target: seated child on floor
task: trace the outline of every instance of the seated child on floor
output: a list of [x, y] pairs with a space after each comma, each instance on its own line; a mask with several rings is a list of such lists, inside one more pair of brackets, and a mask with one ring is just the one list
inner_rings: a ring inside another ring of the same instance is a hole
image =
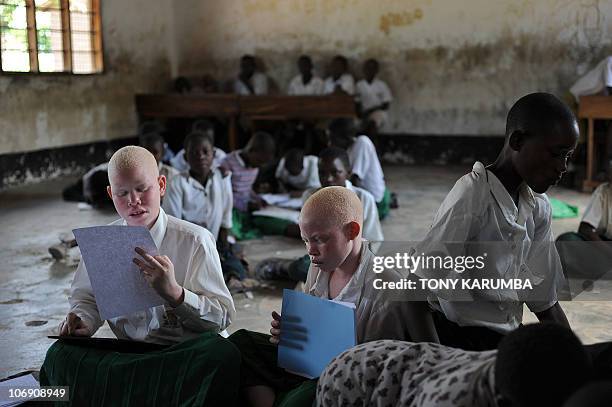
[[[412, 336], [414, 340], [421, 340], [421, 332], [411, 332], [408, 323], [414, 316], [409, 302], [391, 301], [384, 290], [375, 290], [373, 281], [386, 273], [376, 274], [373, 270], [374, 255], [362, 238], [363, 212], [362, 204], [355, 192], [343, 187], [335, 186], [321, 189], [308, 198], [301, 211], [299, 225], [311, 262], [304, 292], [317, 297], [356, 304], [356, 337], [359, 343], [380, 339], [394, 339], [405, 340]], [[230, 335], [230, 340], [240, 349], [242, 357], [241, 386], [244, 390], [246, 398], [254, 405], [273, 406], [278, 392], [289, 391], [293, 398], [297, 397], [308, 405], [312, 404], [315, 383], [287, 372], [277, 366], [277, 346], [281, 335], [280, 314], [273, 312], [270, 332], [273, 336], [242, 330]], [[407, 321], [405, 324], [397, 321]]]
[[317, 406], [370, 405], [458, 407], [463, 406], [559, 406], [591, 378], [592, 366], [589, 354], [572, 331], [555, 323], [523, 325], [503, 339], [497, 350], [483, 351], [467, 351], [432, 343], [419, 343], [384, 340], [362, 344], [344, 352], [331, 361], [321, 376], [317, 385]]
[[320, 187], [318, 172], [318, 157], [310, 155], [304, 155], [304, 151], [297, 149], [290, 149], [280, 160], [276, 169], [275, 176], [280, 183], [283, 189], [290, 192], [291, 196], [298, 197], [302, 195], [305, 190], [312, 188]]
[[[212, 139], [214, 141], [215, 136], [213, 123], [207, 120], [196, 120], [192, 126], [192, 132], [200, 132], [208, 134]], [[188, 170], [189, 166], [185, 158], [185, 151], [183, 147], [170, 161], [171, 165], [180, 172], [184, 172]], [[226, 155], [225, 151], [217, 147], [214, 147], [212, 168], [217, 168]]]
[[585, 211], [579, 227], [578, 233], [587, 240], [594, 241], [599, 241], [601, 240], [608, 241], [612, 240], [612, 165], [609, 171], [610, 177], [610, 181], [599, 185], [593, 193], [590, 201]]
[[175, 178], [169, 187], [162, 206], [167, 214], [201, 226], [210, 231], [216, 240], [216, 245], [220, 255], [222, 267], [225, 279], [230, 289], [238, 289], [240, 285], [239, 281], [244, 278], [245, 271], [239, 259], [234, 256], [228, 238], [232, 225], [232, 208], [233, 202], [230, 176], [224, 176], [218, 168], [212, 168], [213, 154], [213, 140], [209, 133], [193, 132], [187, 136], [184, 142], [185, 156], [189, 165], [189, 171], [183, 172]]
[[[172, 357], [167, 357], [163, 352], [154, 354], [141, 363], [132, 354], [116, 354], [109, 359], [110, 352], [65, 344], [60, 340], [50, 348], [41, 371], [41, 385], [71, 385], [71, 402], [88, 400], [90, 393], [100, 393], [97, 388], [117, 390], [116, 404], [129, 404], [121, 400], [136, 400], [144, 394], [153, 392], [160, 383], [167, 383], [174, 389], [178, 371], [191, 371], [198, 374], [192, 377], [183, 376], [185, 388], [197, 389], [207, 377], [217, 385], [229, 387], [230, 383], [224, 384], [217, 381], [228, 379], [222, 371], [233, 375], [238, 363], [233, 356], [233, 348], [217, 335], [229, 325], [235, 313], [233, 301], [224, 281], [212, 234], [202, 227], [167, 215], [160, 207], [160, 199], [166, 192], [166, 178], [159, 175], [158, 165], [152, 154], [142, 147], [128, 146], [115, 152], [108, 164], [110, 185], [107, 190], [120, 217], [113, 225], [145, 226], [149, 229], [160, 254], [153, 256], [138, 247], [133, 260], [153, 289], [165, 300], [166, 304], [106, 321], [117, 338], [170, 345], [185, 342], [187, 348], [183, 353], [180, 345], [173, 347]], [[85, 265], [81, 259], [70, 290], [70, 311], [60, 327], [60, 335], [90, 337], [105, 323], [100, 316]], [[166, 405], [174, 395], [174, 391], [156, 390], [159, 398], [167, 397]], [[97, 386], [95, 373], [97, 369], [106, 382], [104, 386]], [[157, 369], [160, 375], [155, 383], [149, 383], [147, 377]], [[211, 397], [222, 389], [213, 388], [210, 381]], [[226, 361], [217, 357], [217, 352], [230, 358]], [[187, 386], [192, 380], [197, 380], [197, 387]], [[197, 366], [200, 370], [194, 372], [188, 366]], [[83, 375], [89, 371], [89, 380], [76, 374]], [[132, 389], [132, 394], [117, 389]], [[181, 397], [193, 397], [184, 393]], [[72, 388], [75, 382], [78, 388]]]
[[356, 130], [352, 119], [336, 119], [330, 123], [329, 128], [331, 145], [347, 150], [352, 169], [351, 182], [356, 186], [363, 188], [372, 194], [377, 204], [380, 219], [384, 219], [389, 212], [390, 208], [391, 195], [385, 184], [383, 171], [373, 143], [369, 137], [364, 135], [357, 136]]
[[433, 293], [428, 300], [433, 312], [437, 334], [442, 344], [469, 350], [493, 350], [504, 336], [522, 324], [524, 305], [541, 321], [551, 321], [570, 327], [558, 300], [558, 291], [564, 282], [563, 270], [554, 244], [551, 206], [545, 192], [560, 180], [567, 167], [567, 161], [576, 146], [578, 138], [578, 126], [573, 112], [554, 95], [543, 93], [533, 93], [520, 98], [510, 109], [507, 119], [505, 144], [495, 162], [486, 167], [480, 162], [475, 163], [470, 173], [460, 178], [446, 197], [437, 212], [430, 230], [422, 242], [419, 252], [428, 252], [432, 246], [436, 248], [447, 242], [457, 242], [463, 245], [452, 252], [454, 256], [481, 256], [487, 252], [489, 259], [478, 273], [478, 279], [492, 281], [515, 279], [531, 282], [532, 289], [467, 290], [472, 299], [465, 301]]

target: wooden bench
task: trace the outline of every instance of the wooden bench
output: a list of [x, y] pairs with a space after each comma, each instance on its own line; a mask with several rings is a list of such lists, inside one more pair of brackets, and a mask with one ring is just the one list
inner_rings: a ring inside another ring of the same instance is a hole
[[601, 119], [612, 119], [612, 96], [584, 96], [580, 97], [578, 114], [580, 119], [587, 119], [588, 124], [587, 143], [587, 155], [586, 178], [583, 182], [583, 192], [590, 192], [599, 185], [600, 182], [594, 180], [596, 165], [596, 145], [594, 135], [594, 120]]
[[135, 96], [136, 109], [139, 117], [144, 119], [155, 118], [173, 118], [220, 117], [229, 119], [228, 140], [231, 151], [237, 148], [236, 129], [236, 122], [239, 116], [255, 121], [260, 120], [304, 120], [327, 119], [356, 116], [355, 106], [353, 98], [347, 95], [303, 96], [268, 95], [239, 96], [234, 94], [208, 94], [192, 95], [170, 94], [139, 94]]

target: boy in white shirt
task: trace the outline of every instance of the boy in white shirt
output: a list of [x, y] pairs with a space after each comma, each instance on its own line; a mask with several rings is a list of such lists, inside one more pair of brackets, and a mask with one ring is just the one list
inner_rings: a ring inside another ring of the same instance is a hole
[[570, 89], [570, 90], [578, 103], [580, 96], [593, 95], [597, 94], [608, 95], [612, 95], [612, 56], [608, 56], [598, 63], [595, 68], [588, 72], [575, 83]]
[[289, 149], [279, 161], [275, 174], [276, 179], [282, 184], [283, 189], [289, 191], [294, 196], [302, 196], [302, 193], [307, 189], [320, 187], [318, 172], [318, 157], [310, 155], [304, 155], [303, 150], [297, 149]]
[[355, 186], [363, 188], [372, 194], [377, 204], [380, 219], [384, 219], [389, 214], [391, 199], [391, 195], [389, 191], [386, 187], [382, 167], [378, 158], [374, 144], [368, 136], [362, 135], [356, 136], [356, 131], [352, 119], [335, 119], [329, 124], [330, 138], [331, 145], [347, 150], [352, 169], [351, 181]]
[[233, 197], [230, 175], [224, 176], [219, 168], [212, 168], [214, 146], [212, 137], [208, 133], [194, 132], [185, 137], [185, 153], [190, 169], [177, 176], [169, 188], [163, 203], [164, 210], [170, 215], [204, 227], [212, 233], [221, 259], [221, 264], [225, 280], [231, 290], [242, 288], [240, 282], [245, 276], [245, 270], [240, 261], [234, 254], [228, 240], [229, 232], [232, 227], [232, 217]]
[[313, 75], [313, 65], [310, 57], [306, 55], [303, 55], [298, 58], [297, 64], [300, 74], [294, 77], [291, 81], [288, 88], [288, 95], [319, 95], [323, 94], [323, 90], [324, 84], [321, 78]]
[[[137, 247], [134, 260], [144, 278], [167, 304], [128, 315], [117, 317], [107, 321], [115, 335], [120, 339], [149, 342], [164, 345], [176, 345], [169, 348], [173, 356], [168, 358], [164, 352], [149, 355], [117, 354], [109, 360], [110, 351], [66, 344], [60, 340], [50, 348], [41, 371], [41, 382], [47, 385], [71, 385], [71, 402], [78, 404], [92, 401], [89, 397], [97, 392], [97, 378], [103, 377], [106, 384], [101, 388], [133, 388], [133, 393], [122, 391], [110, 395], [113, 404], [142, 403], [142, 392], [159, 394], [158, 403], [168, 404], [174, 395], [173, 391], [157, 391], [145, 378], [152, 373], [159, 375], [157, 385], [174, 387], [178, 370], [191, 371], [192, 366], [198, 366], [198, 378], [183, 378], [185, 387], [189, 380], [196, 379], [196, 388], [206, 384], [200, 381], [205, 377], [219, 385], [215, 370], [236, 369], [239, 362], [233, 355], [234, 349], [219, 335], [230, 323], [235, 313], [233, 301], [224, 282], [213, 236], [202, 227], [168, 216], [160, 207], [160, 200], [166, 189], [166, 178], [159, 174], [157, 163], [152, 154], [142, 147], [128, 146], [117, 151], [111, 158], [108, 169], [110, 184], [107, 189], [121, 218], [112, 225], [144, 226], [149, 229], [160, 254], [153, 256]], [[81, 260], [72, 284], [70, 298], [70, 311], [60, 327], [60, 335], [89, 337], [93, 335], [104, 322], [100, 316], [85, 265]], [[97, 371], [101, 376], [95, 374], [87, 380], [78, 376]], [[199, 348], [201, 358], [193, 358], [194, 347]], [[218, 397], [218, 389], [210, 387], [210, 396]], [[229, 360], [217, 359], [216, 355], [225, 355]], [[218, 380], [228, 380], [224, 373]], [[181, 398], [193, 397], [184, 393]], [[161, 402], [166, 396], [168, 403]], [[236, 371], [225, 371], [231, 375]], [[136, 343], [133, 348], [138, 352]]]
[[331, 75], [325, 80], [323, 94], [329, 94], [343, 92], [349, 95], [355, 95], [355, 84], [353, 76], [348, 71], [348, 61], [343, 55], [337, 55], [332, 60], [330, 69]]
[[234, 93], [241, 95], [264, 95], [268, 93], [268, 79], [266, 75], [261, 72], [257, 71], [255, 57], [251, 55], [245, 55], [241, 58], [240, 65], [240, 72], [237, 78], [235, 79], [233, 87]]
[[[521, 324], [524, 304], [542, 321], [556, 322], [569, 328], [569, 324], [557, 298], [557, 292], [564, 280], [562, 267], [555, 247], [551, 226], [551, 206], [544, 192], [558, 182], [567, 168], [567, 161], [576, 146], [578, 138], [578, 126], [572, 111], [553, 95], [544, 93], [533, 93], [519, 99], [508, 112], [505, 144], [496, 161], [487, 167], [477, 161], [470, 173], [459, 179], [438, 210], [430, 230], [423, 241], [423, 250], [427, 255], [429, 247], [458, 242], [454, 257], [462, 254], [489, 255], [484, 267], [473, 276], [479, 279], [527, 279], [533, 282], [533, 290], [471, 290], [472, 301], [457, 301], [452, 297], [433, 293], [429, 299], [441, 344], [469, 350], [481, 350], [494, 349], [503, 336]], [[423, 322], [430, 318], [428, 314], [423, 314]]]
[[[362, 203], [354, 192], [345, 187], [335, 186], [321, 189], [308, 198], [300, 214], [300, 228], [311, 263], [304, 289], [305, 293], [318, 297], [355, 304], [357, 342], [361, 343], [379, 339], [421, 340], [423, 332], [413, 331], [411, 327], [398, 321], [411, 321], [415, 316], [410, 302], [395, 301], [386, 296], [385, 290], [376, 290], [372, 282], [377, 278], [394, 278], [390, 273], [373, 273], [374, 254], [362, 237], [363, 212]], [[287, 405], [312, 405], [315, 394], [316, 380], [310, 381], [287, 372], [277, 366], [277, 345], [281, 337], [281, 316], [275, 310], [272, 314], [270, 335], [242, 330], [236, 332], [228, 338], [240, 349], [242, 355], [241, 376], [241, 387], [251, 405], [273, 406], [279, 390], [287, 392], [284, 399]]]
[[389, 105], [393, 99], [390, 91], [388, 85], [377, 77], [379, 69], [378, 61], [374, 59], [368, 59], [363, 66], [364, 79], [358, 81], [356, 87], [356, 95], [358, 103], [358, 109], [359, 115], [362, 120], [362, 127], [367, 134], [371, 136], [376, 136], [380, 128], [387, 122]]
[[[207, 120], [198, 120], [192, 124], [192, 132], [200, 132], [208, 134], [214, 142], [215, 136], [213, 123]], [[189, 170], [189, 165], [185, 158], [185, 149], [183, 148], [170, 160], [170, 164], [179, 172], [184, 172]], [[212, 167], [217, 168], [226, 156], [226, 152], [217, 147], [214, 147]]]

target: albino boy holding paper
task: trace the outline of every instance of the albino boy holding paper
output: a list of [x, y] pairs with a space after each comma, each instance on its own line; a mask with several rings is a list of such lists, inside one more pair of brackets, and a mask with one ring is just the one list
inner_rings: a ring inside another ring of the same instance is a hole
[[[220, 395], [232, 381], [227, 378], [237, 374], [239, 358], [234, 347], [218, 334], [228, 326], [235, 313], [233, 301], [224, 282], [219, 259], [211, 233], [199, 226], [166, 215], [160, 207], [160, 199], [166, 191], [166, 178], [159, 174], [155, 159], [145, 148], [128, 146], [117, 151], [110, 160], [108, 169], [110, 185], [107, 190], [121, 219], [112, 225], [144, 226], [148, 228], [160, 254], [152, 255], [141, 248], [136, 248], [133, 260], [147, 282], [163, 300], [165, 304], [107, 320], [117, 338], [171, 345], [172, 358], [164, 357], [164, 353], [147, 355], [119, 354], [109, 364], [107, 351], [69, 345], [60, 340], [50, 348], [41, 371], [41, 381], [47, 385], [66, 385], [75, 386], [71, 401], [78, 404], [77, 400], [94, 404], [98, 393], [95, 380], [108, 377], [109, 385], [99, 396], [105, 401], [115, 405], [138, 404], [153, 396], [156, 404], [165, 405], [164, 397], [174, 397], [174, 392], [153, 391], [147, 378], [150, 374], [159, 375], [162, 388], [166, 377], [170, 386], [175, 386], [176, 375], [191, 372], [190, 376], [181, 376], [184, 388], [194, 380], [193, 389], [208, 386], [202, 394], [206, 401], [221, 400]], [[60, 328], [60, 336], [92, 336], [104, 322], [100, 316], [85, 264], [81, 260], [72, 285], [70, 297], [70, 311]], [[181, 393], [180, 398], [194, 396], [193, 394]], [[231, 405], [231, 396], [235, 389], [228, 389]]]
[[[355, 192], [340, 186], [321, 188], [307, 199], [300, 214], [299, 225], [311, 262], [304, 291], [308, 294], [322, 298], [355, 304], [357, 343], [380, 339], [421, 340], [419, 332], [410, 332], [406, 322], [414, 318], [412, 312], [420, 310], [407, 302], [392, 301], [385, 292], [374, 288], [373, 280], [382, 276], [373, 272], [374, 255], [362, 238], [363, 212], [362, 204]], [[281, 339], [281, 317], [277, 312], [273, 312], [270, 332], [272, 336], [244, 330], [238, 331], [228, 338], [240, 349], [242, 357], [241, 376], [241, 385], [244, 395], [253, 406], [289, 405], [293, 406], [312, 405], [315, 394], [316, 381], [308, 381], [304, 378], [287, 372], [277, 366], [277, 345]], [[275, 402], [278, 392], [288, 392], [281, 402]]]

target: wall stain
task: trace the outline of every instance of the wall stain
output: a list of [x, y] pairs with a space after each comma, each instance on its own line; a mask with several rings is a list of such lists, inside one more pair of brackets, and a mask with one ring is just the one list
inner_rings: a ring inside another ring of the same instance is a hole
[[390, 33], [391, 27], [402, 27], [409, 26], [422, 19], [423, 17], [423, 12], [421, 8], [417, 8], [411, 11], [397, 12], [389, 12], [380, 16], [379, 29], [381, 31], [387, 35]]

